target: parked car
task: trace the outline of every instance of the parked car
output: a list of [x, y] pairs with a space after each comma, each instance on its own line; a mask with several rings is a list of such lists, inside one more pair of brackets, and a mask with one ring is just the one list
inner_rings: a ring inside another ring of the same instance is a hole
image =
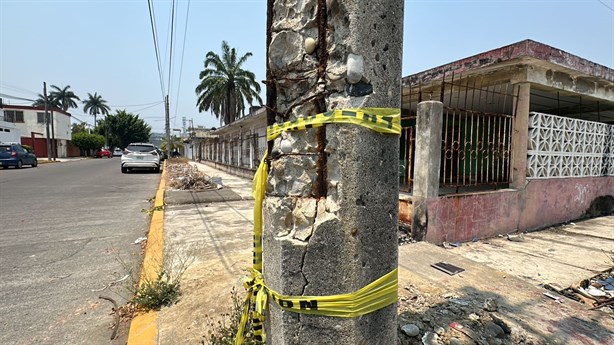
[[17, 143], [0, 143], [0, 165], [4, 168], [8, 168], [9, 166], [13, 166], [18, 169], [23, 167], [23, 165], [31, 165], [32, 167], [36, 167], [38, 163], [35, 155], [24, 148], [21, 144]]
[[131, 143], [126, 148], [123, 155], [121, 157], [121, 169], [122, 173], [126, 173], [130, 170], [135, 169], [151, 169], [155, 172], [160, 172], [160, 156], [154, 145], [150, 143]]
[[124, 151], [119, 148], [115, 148], [115, 150], [113, 152], [113, 157], [121, 157], [123, 153], [123, 152]]
[[160, 157], [161, 161], [163, 161], [167, 159], [168, 158], [166, 152], [161, 150], [160, 148], [156, 148], [157, 151]]
[[108, 149], [104, 148], [96, 151], [95, 156], [97, 158], [101, 158], [105, 157], [110, 158], [112, 157], [112, 154]]

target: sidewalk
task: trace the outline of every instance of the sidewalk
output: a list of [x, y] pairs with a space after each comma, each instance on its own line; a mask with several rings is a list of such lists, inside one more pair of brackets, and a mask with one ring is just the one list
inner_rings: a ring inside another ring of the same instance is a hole
[[[529, 234], [523, 243], [508, 243], [505, 238], [469, 244], [453, 249], [446, 249], [422, 242], [399, 247], [399, 295], [400, 327], [409, 322], [417, 325], [421, 334], [444, 326], [444, 331], [439, 339], [464, 338], [469, 345], [471, 328], [476, 336], [478, 326], [489, 331], [496, 329], [489, 320], [502, 319], [509, 330], [499, 344], [512, 344], [512, 338], [545, 339], [552, 344], [599, 344], [614, 343], [614, 321], [611, 316], [599, 311], [589, 311], [588, 307], [568, 299], [560, 304], [542, 294], [547, 291], [538, 285], [546, 280], [552, 283], [568, 284], [569, 280], [587, 278], [596, 271], [609, 266], [604, 256], [593, 254], [602, 250], [614, 250], [614, 215], [580, 222], [566, 234], [554, 229]], [[250, 198], [252, 181], [231, 175], [201, 164], [191, 162], [210, 176], [221, 177], [223, 186], [240, 196], [242, 200], [191, 204], [168, 205], [165, 209], [165, 234], [167, 246], [193, 254], [195, 261], [185, 273], [182, 282], [182, 297], [178, 303], [159, 312], [157, 345], [199, 343], [212, 327], [206, 323], [229, 311], [231, 304], [230, 292], [234, 287], [242, 299], [244, 292], [239, 280], [251, 264], [252, 252], [253, 202]], [[464, 273], [451, 276], [434, 269], [429, 265], [441, 261], [445, 261], [464, 268]], [[447, 327], [451, 320], [464, 324], [468, 333], [461, 334]], [[493, 312], [485, 312], [482, 307], [486, 298], [492, 298], [498, 303]], [[586, 245], [578, 241], [578, 232], [586, 233]]]

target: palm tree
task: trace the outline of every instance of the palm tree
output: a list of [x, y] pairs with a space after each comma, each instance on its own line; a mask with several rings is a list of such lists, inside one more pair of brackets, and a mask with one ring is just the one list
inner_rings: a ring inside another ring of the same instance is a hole
[[[49, 111], [52, 111], [54, 108], [59, 110], [60, 106], [58, 102], [55, 98], [49, 97], [47, 99], [47, 107]], [[38, 98], [32, 103], [32, 106], [37, 107], [45, 107], [45, 99], [44, 95], [40, 94], [38, 94]]]
[[[182, 140], [179, 136], [173, 135], [172, 135], [170, 141], [171, 145], [170, 149], [172, 150], [177, 149], [178, 151], [182, 151], [184, 147], [183, 141]], [[167, 152], [167, 145], [166, 138], [163, 138], [160, 146], [163, 152]]]
[[93, 95], [88, 92], [88, 99], [83, 102], [84, 106], [83, 111], [94, 116], [94, 126], [96, 126], [96, 116], [99, 114], [104, 115], [108, 115], [110, 108], [106, 103], [106, 100], [102, 99], [102, 97], [96, 93]]
[[60, 108], [64, 111], [66, 111], [70, 108], [77, 108], [77, 104], [76, 104], [75, 100], [80, 100], [80, 98], [73, 93], [73, 92], [69, 90], [70, 86], [69, 84], [63, 88], [53, 85], [50, 87], [55, 91], [51, 91], [49, 95], [51, 99], [55, 99], [58, 103]]
[[212, 51], [207, 53], [203, 69], [198, 76], [201, 81], [195, 90], [198, 97], [197, 104], [199, 112], [211, 110], [214, 115], [227, 125], [237, 119], [239, 114], [244, 115], [246, 100], [251, 106], [255, 99], [262, 105], [260, 94], [260, 86], [255, 80], [255, 74], [242, 68], [243, 63], [253, 54], [249, 52], [238, 59], [235, 48], [230, 48], [227, 42], [222, 41], [222, 57]]

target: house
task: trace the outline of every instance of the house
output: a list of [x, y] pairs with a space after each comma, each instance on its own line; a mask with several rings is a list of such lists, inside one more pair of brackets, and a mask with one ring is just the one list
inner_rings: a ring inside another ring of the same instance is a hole
[[[614, 209], [614, 70], [539, 42], [525, 40], [418, 73], [403, 78], [402, 127], [399, 163], [400, 202], [399, 217], [401, 222], [410, 224], [414, 238], [435, 243], [465, 241], [518, 231], [528, 231], [570, 221], [584, 216], [610, 212]], [[211, 132], [213, 136], [206, 141], [203, 159], [209, 164], [233, 173], [251, 177], [266, 147], [265, 133], [266, 111], [262, 108], [249, 116]], [[432, 145], [421, 142], [423, 135], [416, 135], [419, 116], [438, 119], [427, 123], [433, 127], [428, 133], [438, 133]], [[426, 101], [442, 102], [442, 112], [438, 114], [418, 114], [419, 104]], [[430, 164], [415, 164], [418, 158]]]
[[[525, 40], [403, 78], [403, 132], [401, 144], [402, 185], [400, 219], [411, 224], [414, 237], [436, 243], [464, 241], [517, 231], [527, 231], [565, 222], [590, 214], [610, 213], [614, 208], [614, 70], [544, 44], [530, 40]], [[418, 103], [430, 100], [443, 102], [443, 110], [437, 126], [441, 128], [440, 146], [418, 151], [416, 126]], [[420, 154], [440, 168], [417, 175], [414, 170], [425, 168], [413, 163]], [[425, 186], [427, 178], [435, 182], [429, 191], [416, 194], [416, 185]], [[410, 177], [425, 174], [430, 176], [419, 181]]]
[[220, 128], [202, 134], [200, 140], [201, 146], [199, 158], [215, 168], [243, 177], [253, 177], [260, 161], [267, 147], [266, 136], [266, 111], [264, 107], [251, 107], [248, 115]]
[[[30, 145], [38, 157], [48, 157], [45, 115], [45, 109], [41, 107], [2, 104], [1, 110], [4, 122], [9, 123], [12, 127], [20, 132], [20, 137], [17, 141], [24, 145]], [[50, 127], [50, 143], [52, 148], [56, 151], [57, 157], [79, 156], [79, 150], [71, 145], [71, 114], [59, 109], [53, 109], [53, 134]], [[47, 114], [51, 119], [51, 111]]]

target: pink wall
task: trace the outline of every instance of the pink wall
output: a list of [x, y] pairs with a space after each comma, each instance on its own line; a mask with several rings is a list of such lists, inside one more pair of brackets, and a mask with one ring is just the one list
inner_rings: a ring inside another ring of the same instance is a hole
[[590, 177], [586, 178], [566, 178], [535, 180], [529, 180], [524, 190], [504, 190], [480, 193], [449, 195], [428, 200], [428, 220], [426, 240], [433, 243], [464, 241], [470, 241], [475, 238], [485, 238], [520, 230], [532, 230], [576, 219], [582, 216], [596, 197], [610, 195], [614, 196], [614, 177]]

